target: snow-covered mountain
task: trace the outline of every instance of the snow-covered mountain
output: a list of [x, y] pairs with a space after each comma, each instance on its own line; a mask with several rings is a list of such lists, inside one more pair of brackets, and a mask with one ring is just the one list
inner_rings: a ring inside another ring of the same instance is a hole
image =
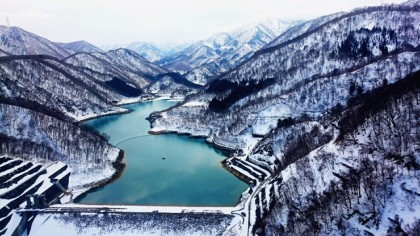
[[285, 30], [298, 22], [278, 20], [280, 19], [272, 19], [261, 23], [245, 26], [228, 33], [220, 33], [206, 40], [197, 42], [184, 50], [161, 60], [158, 63], [166, 68], [183, 73], [191, 81], [198, 84], [205, 84], [210, 77], [214, 76], [227, 71], [237, 65], [249, 58], [253, 53], [261, 48]]
[[101, 49], [87, 42], [82, 40], [83, 41], [79, 41], [67, 43], [57, 43], [59, 46], [63, 48], [72, 53], [85, 52], [89, 53], [100, 52], [104, 52]]
[[10, 54], [15, 55], [36, 55], [40, 54], [53, 56], [60, 59], [70, 55], [71, 53], [58, 45], [44, 38], [34, 34], [26, 31], [18, 27], [9, 27], [0, 25], [0, 49]]
[[[173, 94], [169, 91], [177, 92], [176, 96], [184, 96], [193, 91], [195, 91], [200, 87], [188, 81], [180, 75], [176, 75], [177, 79], [164, 82], [163, 79], [168, 77], [163, 75], [175, 75], [165, 68], [152, 63], [133, 51], [127, 49], [119, 48], [121, 49], [111, 50], [106, 53], [77, 53], [65, 59], [64, 61], [80, 68], [86, 73], [93, 76], [97, 73], [113, 78], [117, 78], [145, 92], [150, 92], [153, 94]], [[153, 85], [155, 89], [150, 89], [148, 88]], [[165, 86], [160, 86], [161, 83], [165, 83]]]
[[[122, 169], [123, 152], [109, 144], [106, 136], [80, 124], [82, 120], [105, 115], [128, 112], [129, 111], [116, 105], [132, 102], [136, 102], [162, 94], [183, 97], [199, 89], [200, 86], [193, 84], [180, 75], [171, 72], [166, 69], [147, 60], [135, 52], [127, 49], [119, 49], [106, 52], [97, 51], [93, 46], [83, 42], [60, 46], [50, 41], [15, 27], [1, 27], [0, 68], [0, 178], [9, 181], [0, 183], [0, 236], [8, 230], [14, 231], [16, 227], [11, 211], [19, 207], [25, 207], [25, 201], [28, 194], [43, 194], [53, 183], [53, 177], [65, 182], [58, 194], [64, 193], [69, 194], [64, 201], [69, 201], [91, 188], [112, 180]], [[56, 172], [50, 172], [51, 166], [58, 168]], [[72, 194], [65, 191], [68, 185]], [[149, 91], [154, 94], [145, 94]]]
[[[178, 132], [207, 137], [207, 141], [221, 147], [235, 151], [236, 155], [227, 165], [256, 183], [245, 206], [245, 222], [252, 224], [250, 234], [268, 232], [273, 235], [361, 234], [368, 231], [374, 235], [406, 227], [408, 231], [416, 221], [415, 215], [420, 211], [418, 201], [418, 181], [413, 178], [419, 174], [418, 132], [419, 126], [417, 121], [419, 89], [420, 53], [420, 6], [390, 5], [357, 9], [348, 13], [341, 13], [320, 18], [291, 29], [234, 69], [207, 84], [204, 91], [190, 97], [181, 105], [168, 110], [151, 114], [152, 132]], [[383, 180], [380, 173], [392, 173], [391, 179]], [[361, 176], [358, 181], [351, 179], [357, 172]], [[366, 158], [365, 167], [361, 163], [361, 157]], [[256, 172], [255, 165], [263, 169]], [[370, 179], [371, 183], [361, 182]], [[405, 202], [407, 197], [413, 200]], [[358, 183], [358, 187], [351, 184]]]
[[78, 53], [64, 59], [64, 61], [73, 65], [86, 69], [119, 78], [140, 88], [147, 86], [152, 81], [156, 75], [170, 72], [164, 68], [150, 62], [136, 53], [127, 49], [115, 49], [117, 50], [112, 50], [106, 53]]
[[[188, 107], [189, 113], [195, 116], [206, 115], [196, 124], [178, 123], [177, 110], [185, 109], [181, 106], [166, 112], [165, 116], [171, 119], [170, 123], [160, 119], [156, 120], [155, 128], [175, 130], [180, 129], [184, 132], [204, 132], [213, 137], [225, 137], [227, 144], [237, 148], [244, 148], [245, 143], [231, 142], [228, 137], [235, 137], [250, 125], [259, 125], [261, 116], [269, 115], [270, 111], [278, 111], [277, 118], [265, 119], [265, 129], [275, 124], [278, 118], [292, 113], [294, 117], [307, 113], [313, 115], [321, 114], [338, 103], [344, 104], [349, 97], [348, 87], [350, 82], [365, 91], [379, 86], [378, 77], [385, 78], [391, 83], [406, 75], [415, 71], [418, 67], [419, 53], [417, 52], [419, 43], [418, 31], [419, 15], [417, 8], [398, 6], [364, 8], [336, 17], [318, 27], [309, 30], [276, 46], [261, 50], [241, 65], [208, 85], [206, 91], [191, 98], [202, 101], [203, 105], [195, 108]], [[209, 119], [208, 111], [213, 112], [214, 116]], [[282, 115], [281, 111], [291, 111]], [[231, 114], [236, 114], [227, 119]]]
[[157, 47], [152, 44], [143, 42], [133, 42], [124, 47], [126, 48], [136, 52], [145, 58], [150, 61], [155, 61], [159, 60], [164, 57], [166, 53]]
[[120, 92], [119, 87], [112, 86], [112, 77], [89, 74], [84, 72], [78, 68], [63, 62], [53, 57], [41, 56], [10, 56], [0, 58], [0, 75], [2, 79], [0, 81], [0, 102], [24, 107], [44, 112], [46, 114], [65, 120], [79, 120], [100, 114], [120, 112], [125, 110], [112, 105], [113, 101], [120, 101], [126, 97], [124, 93]]
[[[36, 35], [14, 27], [9, 28], [3, 27], [5, 34], [1, 34], [2, 42], [0, 52], [2, 56], [0, 60], [0, 101], [6, 103], [33, 109], [64, 120], [79, 120], [98, 115], [125, 111], [114, 104], [130, 100], [139, 100], [141, 95], [145, 93], [147, 87], [154, 83], [155, 87], [152, 94], [159, 94], [161, 86], [156, 86], [163, 77], [159, 75], [170, 74], [168, 70], [147, 60], [133, 51], [126, 49], [119, 49], [106, 52], [96, 52], [95, 47], [85, 42], [79, 42], [62, 46], [71, 50], [94, 51], [92, 52], [78, 52], [71, 55], [57, 44]], [[179, 75], [176, 80], [171, 80], [170, 86], [174, 88], [163, 91], [166, 95], [169, 91], [177, 91], [175, 96], [184, 96], [192, 91], [198, 90], [196, 85], [187, 83]], [[10, 55], [19, 53], [23, 55]], [[168, 81], [164, 83], [169, 86]]]
[[[0, 58], [0, 83], [0, 102], [11, 104], [41, 111], [49, 115], [65, 120], [79, 120], [98, 115], [121, 112], [125, 110], [114, 105], [130, 99], [139, 99], [141, 95], [148, 91], [148, 87], [154, 84], [153, 95], [162, 93], [172, 95], [169, 91], [176, 92], [176, 96], [184, 96], [199, 88], [192, 83], [188, 84], [186, 79], [179, 75], [176, 80], [171, 80], [170, 89], [160, 90], [161, 86], [155, 86], [169, 71], [149, 62], [135, 53], [126, 49], [120, 49], [106, 53], [77, 53], [63, 60], [48, 56], [36, 55], [7, 56]], [[168, 88], [169, 83], [165, 82]]]
[[309, 32], [316, 29], [318, 27], [332, 20], [333, 19], [345, 14], [345, 12], [341, 12], [333, 14], [324, 16], [298, 24], [295, 25], [289, 28], [281, 34], [279, 35], [270, 42], [265, 45], [264, 44], [263, 50], [264, 49], [275, 46], [288, 40], [296, 37], [303, 34], [304, 33]]
[[122, 48], [128, 49], [137, 53], [148, 60], [154, 62], [162, 59], [163, 58], [174, 54], [185, 49], [187, 47], [186, 45], [170, 46], [158, 46], [152, 43], [144, 42], [133, 42], [126, 44], [114, 44], [104, 45], [100, 47], [106, 51], [114, 50]]

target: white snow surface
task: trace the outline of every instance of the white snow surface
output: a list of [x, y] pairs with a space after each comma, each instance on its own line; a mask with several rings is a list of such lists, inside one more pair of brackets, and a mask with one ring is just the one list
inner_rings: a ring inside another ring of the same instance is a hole
[[276, 128], [278, 119], [283, 119], [292, 116], [292, 112], [291, 107], [285, 104], [279, 103], [278, 104], [274, 104], [269, 106], [265, 109], [259, 112], [256, 118], [254, 123], [252, 125], [252, 133], [257, 135], [261, 135], [262, 136], [268, 134], [272, 129]]

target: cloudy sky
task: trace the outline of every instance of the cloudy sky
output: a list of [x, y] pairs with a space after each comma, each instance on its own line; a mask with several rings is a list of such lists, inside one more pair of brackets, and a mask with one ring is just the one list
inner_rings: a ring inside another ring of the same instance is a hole
[[400, 3], [405, 0], [146, 0], [0, 0], [0, 25], [6, 25], [8, 21], [11, 26], [17, 26], [52, 40], [60, 42], [69, 42], [83, 39], [97, 45], [124, 43], [135, 41], [146, 41], [161, 44], [177, 44], [204, 39], [216, 33], [230, 31], [240, 26], [270, 18], [297, 19], [311, 19], [315, 17], [340, 11], [347, 11], [357, 7], [390, 3]]

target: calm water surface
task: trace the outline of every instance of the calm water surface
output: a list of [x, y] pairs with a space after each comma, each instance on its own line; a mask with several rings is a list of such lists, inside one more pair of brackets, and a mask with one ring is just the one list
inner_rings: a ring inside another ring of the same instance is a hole
[[128, 105], [124, 106], [135, 111], [127, 114], [104, 117], [85, 122], [96, 129], [110, 136], [110, 143], [117, 144], [119, 148], [125, 150], [125, 161], [127, 165], [121, 177], [114, 182], [86, 195], [79, 203], [116, 204], [165, 205], [202, 206], [231, 206], [236, 205], [242, 192], [246, 190], [247, 185], [235, 177], [223, 168], [220, 163], [225, 157], [221, 152], [216, 150], [202, 140], [172, 134], [147, 136], [126, 140], [130, 138], [145, 135], [150, 128], [149, 122], [145, 119], [151, 112], [165, 109], [176, 104], [175, 102], [163, 100]]

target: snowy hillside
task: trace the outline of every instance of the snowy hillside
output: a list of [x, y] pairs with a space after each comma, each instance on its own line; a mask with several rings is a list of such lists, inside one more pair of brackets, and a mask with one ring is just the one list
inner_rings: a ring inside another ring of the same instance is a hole
[[53, 56], [59, 58], [63, 58], [71, 54], [70, 52], [62, 48], [58, 45], [46, 39], [29, 32], [17, 27], [9, 27], [0, 25], [0, 49], [8, 53], [15, 55], [38, 55], [40, 54]]
[[78, 53], [66, 58], [64, 61], [73, 65], [83, 68], [91, 70], [114, 77], [118, 78], [133, 85], [139, 90], [149, 84], [157, 75], [168, 72], [167, 70], [148, 61], [134, 52], [126, 49], [118, 49], [116, 50], [112, 50], [106, 53]]
[[[374, 235], [415, 235], [420, 226], [419, 214], [420, 210], [420, 184], [419, 180], [420, 168], [419, 149], [418, 151], [420, 125], [418, 117], [420, 107], [417, 101], [420, 97], [420, 72], [416, 74], [393, 85], [389, 85], [354, 100], [350, 109], [336, 112], [331, 117], [327, 117], [316, 126], [299, 134], [297, 138], [290, 133], [286, 139], [283, 132], [296, 126], [277, 128], [264, 142], [261, 149], [252, 155], [257, 155], [263, 150], [272, 150], [264, 155], [282, 157], [283, 164], [273, 179], [282, 184], [274, 184], [275, 193], [273, 205], [266, 218], [260, 222], [257, 231], [264, 232], [269, 235], [319, 235], [360, 235], [366, 233]], [[315, 130], [328, 126], [336, 136], [327, 140], [325, 145], [310, 146], [312, 140], [320, 139]]]
[[[26, 74], [39, 73], [38, 79], [44, 78], [41, 72], [36, 71], [40, 68], [36, 63], [28, 63], [27, 59], [31, 62], [35, 61], [40, 62], [53, 70], [57, 71], [67, 77], [71, 77], [78, 81], [77, 84], [91, 88], [90, 92], [94, 93], [107, 103], [116, 103], [120, 102], [126, 98], [139, 97], [143, 89], [152, 82], [156, 82], [156, 78], [162, 74], [170, 73], [170, 71], [149, 61], [132, 50], [122, 48], [109, 51], [105, 53], [100, 49], [84, 41], [79, 41], [71, 43], [54, 43], [46, 39], [16, 27], [10, 27], [0, 26], [0, 57], [12, 55], [28, 55], [28, 58], [3, 58], [0, 63], [1, 65], [0, 70], [3, 70], [3, 75], [16, 82], [18, 80], [17, 76], [23, 76], [22, 71], [14, 71], [11, 66], [15, 66], [14, 62], [18, 61], [25, 65]], [[112, 108], [82, 108], [83, 112], [78, 110], [78, 108], [70, 108], [72, 105], [56, 109], [65, 113], [69, 113], [71, 117], [89, 117], [101, 110], [105, 113], [111, 112]], [[26, 100], [22, 97], [30, 97], [31, 90], [27, 86], [26, 93], [22, 92], [13, 95], [15, 101], [18, 98]], [[60, 84], [49, 85], [45, 84], [41, 84], [37, 87], [54, 86], [63, 89]], [[11, 97], [13, 89], [1, 97]], [[0, 88], [4, 91], [8, 88], [10, 89], [11, 84]], [[47, 55], [55, 58], [50, 58], [42, 56], [37, 57], [32, 55]], [[52, 103], [48, 105], [51, 108], [57, 104]], [[63, 99], [59, 101], [64, 104], [67, 99]], [[33, 101], [37, 100], [41, 96], [36, 96]], [[45, 103], [45, 99], [36, 103]], [[53, 93], [59, 90], [53, 90], [48, 93]], [[9, 64], [7, 69], [2, 66]], [[31, 81], [31, 78], [25, 78], [25, 80]], [[14, 89], [22, 90], [19, 86]], [[7, 82], [2, 80], [2, 85]], [[63, 93], [56, 96], [63, 96]], [[33, 91], [37, 90], [36, 86]]]
[[70, 188], [86, 188], [91, 184], [111, 178], [116, 171], [112, 162], [116, 162], [119, 154], [119, 149], [113, 147], [103, 138], [80, 128], [76, 125], [59, 120], [34, 111], [10, 105], [0, 104], [0, 136], [3, 138], [0, 146], [0, 153], [9, 155], [41, 163], [52, 163], [56, 161], [60, 161], [66, 164], [71, 168]]
[[[297, 117], [305, 115], [316, 117], [323, 114], [338, 103], [345, 104], [347, 100], [356, 90], [367, 91], [379, 86], [385, 78], [390, 84], [407, 75], [420, 69], [420, 55], [418, 51], [420, 16], [418, 9], [406, 7], [378, 7], [359, 10], [329, 21], [316, 31], [311, 31], [289, 40], [287, 42], [260, 52], [234, 70], [209, 84], [206, 90], [187, 101], [199, 101], [200, 106], [180, 106], [160, 114], [154, 114], [153, 131], [164, 130], [177, 131], [195, 134], [207, 134], [210, 139], [234, 148], [247, 149], [250, 141], [248, 135], [251, 130], [266, 130], [258, 134], [267, 133], [277, 122], [278, 118]], [[348, 90], [351, 85], [355, 90]]]
[[97, 77], [97, 72], [112, 78], [117, 78], [134, 87], [137, 89], [154, 94], [161, 94], [170, 95], [177, 90], [177, 96], [181, 94], [186, 95], [200, 87], [188, 81], [180, 75], [176, 75], [177, 79], [169, 81], [165, 79], [165, 75], [172, 74], [166, 69], [148, 61], [133, 51], [120, 48], [121, 49], [112, 50], [105, 53], [77, 53], [65, 59], [65, 62], [69, 63], [75, 66], [79, 67], [87, 73]]
[[0, 56], [8, 56], [11, 54], [5, 51], [0, 49]]
[[135, 69], [138, 73], [141, 73], [149, 75], [155, 75], [164, 73], [169, 72], [168, 70], [153, 63], [142, 57], [138, 54], [130, 50], [124, 49], [120, 49], [118, 50], [112, 50], [106, 53], [111, 59], [112, 62], [119, 65], [119, 66], [123, 66], [127, 67], [127, 69], [131, 67], [131, 68]]
[[267, 48], [275, 46], [290, 39], [294, 38], [304, 33], [315, 29], [337, 17], [346, 13], [342, 12], [339, 12], [341, 13], [337, 13], [320, 17], [291, 27], [285, 31], [277, 37], [272, 41], [267, 44], [262, 48]]
[[169, 95], [173, 97], [179, 98], [183, 98], [188, 95], [196, 93], [197, 91], [203, 87], [191, 82], [179, 74], [175, 73], [168, 73], [159, 75], [156, 81], [152, 82], [149, 86], [145, 88], [145, 92], [150, 94], [165, 95]]
[[204, 41], [197, 42], [184, 50], [171, 56], [164, 58], [157, 63], [169, 69], [183, 73], [185, 73], [186, 78], [195, 83], [200, 84], [205, 84], [210, 77], [217, 75], [228, 70], [249, 58], [253, 53], [261, 48], [289, 27], [297, 23], [295, 22], [287, 22], [276, 19], [272, 19], [264, 22], [243, 27], [229, 33], [220, 33]]
[[0, 58], [0, 76], [5, 79], [0, 80], [0, 102], [12, 104], [38, 110], [62, 119], [69, 117], [74, 120], [78, 120], [101, 114], [120, 112], [125, 110], [111, 105], [111, 101], [116, 100], [121, 100], [123, 97], [110, 87], [104, 86], [96, 83], [94, 78], [70, 66], [61, 63], [54, 59], [45, 59], [35, 56], [12, 56]]
[[[130, 101], [139, 101], [144, 89], [152, 83], [157, 83], [162, 76], [171, 72], [147, 60], [131, 50], [125, 49], [112, 50], [106, 53], [100, 52], [78, 52], [62, 59], [52, 56], [57, 55], [50, 51], [56, 46], [58, 50], [62, 49], [52, 42], [17, 28], [9, 28], [5, 27], [6, 31], [17, 32], [18, 37], [10, 41], [6, 38], [13, 34], [2, 34], [6, 46], [14, 45], [13, 47], [17, 48], [15, 52], [24, 54], [11, 56], [6, 50], [0, 49], [0, 74], [3, 79], [0, 82], [0, 102], [15, 105], [40, 111], [63, 120], [81, 120], [100, 115], [126, 111], [114, 105]], [[198, 88], [195, 84], [181, 82], [169, 91], [181, 91], [184, 96]], [[76, 50], [85, 50], [96, 51], [95, 47], [85, 42], [78, 42], [64, 46]], [[161, 86], [155, 86], [153, 94], [162, 94], [159, 90]], [[26, 43], [28, 39], [37, 51], [33, 51]], [[25, 55], [28, 53], [44, 53], [47, 55]], [[184, 81], [186, 79], [178, 78], [175, 82]], [[51, 50], [42, 50], [44, 46]], [[19, 52], [18, 48], [27, 50]], [[162, 93], [167, 95], [167, 89]]]
[[[178, 132], [207, 137], [207, 141], [236, 152], [238, 156], [228, 163], [232, 168], [258, 183], [249, 201], [247, 218], [252, 226], [251, 233], [278, 235], [360, 234], [367, 231], [375, 235], [398, 229], [399, 225], [408, 231], [416, 220], [415, 216], [418, 212], [418, 159], [418, 108], [420, 57], [420, 8], [401, 5], [363, 8], [349, 13], [340, 13], [316, 19], [291, 29], [239, 66], [208, 84], [204, 91], [190, 97], [181, 105], [165, 111], [151, 114], [152, 132]], [[367, 171], [371, 176], [361, 175], [359, 182], [347, 179], [364, 170], [360, 164], [360, 157], [365, 158], [367, 167], [376, 171]], [[381, 181], [384, 172], [392, 174], [391, 180]], [[248, 172], [252, 165], [257, 165], [264, 170]], [[376, 180], [368, 186], [360, 180]], [[339, 199], [331, 200], [335, 190]], [[271, 176], [257, 173], [271, 172]], [[413, 199], [408, 203], [403, 202], [407, 198]], [[348, 184], [359, 183], [358, 187]]]
[[85, 52], [90, 53], [99, 52], [103, 52], [101, 49], [87, 42], [82, 40], [83, 41], [79, 41], [68, 43], [57, 43], [59, 46], [63, 48], [72, 53]]

